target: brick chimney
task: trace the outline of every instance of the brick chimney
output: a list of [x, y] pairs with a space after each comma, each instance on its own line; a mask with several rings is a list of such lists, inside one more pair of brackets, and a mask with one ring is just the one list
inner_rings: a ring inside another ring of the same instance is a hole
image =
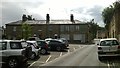
[[70, 17], [70, 21], [73, 23], [75, 23], [73, 14], [71, 14]]
[[49, 23], [50, 19], [50, 18], [49, 14], [46, 14], [46, 23]]

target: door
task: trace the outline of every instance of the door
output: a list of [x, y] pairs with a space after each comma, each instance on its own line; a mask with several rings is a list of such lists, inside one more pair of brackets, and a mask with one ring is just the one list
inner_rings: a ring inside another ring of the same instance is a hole
[[[0, 60], [2, 60], [3, 62], [3, 58], [7, 56], [6, 52], [7, 46], [7, 42], [0, 42]], [[1, 64], [1, 61], [0, 62]]]

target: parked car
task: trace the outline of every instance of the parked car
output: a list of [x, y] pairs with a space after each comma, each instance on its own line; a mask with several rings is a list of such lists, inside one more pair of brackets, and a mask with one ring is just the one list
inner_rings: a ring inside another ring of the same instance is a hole
[[49, 53], [50, 47], [48, 47], [48, 44], [44, 41], [46, 40], [38, 40], [37, 42], [39, 47], [41, 48], [40, 53], [44, 55], [45, 54], [49, 54], [50, 52]]
[[116, 38], [109, 38], [105, 39], [101, 39], [99, 44], [98, 45], [98, 57], [100, 61], [102, 57], [105, 56], [109, 56], [107, 57], [112, 56], [120, 56], [120, 47], [119, 43]]
[[101, 39], [94, 39], [93, 42], [95, 45], [99, 44], [100, 40]]
[[47, 42], [48, 46], [50, 46], [50, 50], [55, 50], [60, 51], [65, 49], [66, 47], [66, 45], [62, 42], [58, 40], [53, 39], [48, 41]]
[[36, 41], [27, 41], [28, 46], [31, 46], [32, 48], [32, 54], [30, 58], [31, 59], [33, 60], [34, 59], [39, 56], [40, 52], [41, 47], [40, 49]]
[[62, 38], [58, 39], [66, 45], [66, 49], [69, 45], [69, 44], [68, 40], [64, 38]]
[[16, 40], [0, 40], [0, 58], [2, 58], [2, 61], [0, 61], [1, 62], [4, 64], [4, 63], [7, 64], [8, 67], [11, 68], [15, 68], [21, 65], [23, 64], [21, 63], [26, 63], [28, 59], [27, 57], [29, 56], [25, 55], [29, 53], [30, 52], [27, 52], [26, 48], [23, 48], [21, 42], [22, 41]]
[[37, 37], [29, 37], [28, 40], [30, 41], [34, 41], [41, 40]]

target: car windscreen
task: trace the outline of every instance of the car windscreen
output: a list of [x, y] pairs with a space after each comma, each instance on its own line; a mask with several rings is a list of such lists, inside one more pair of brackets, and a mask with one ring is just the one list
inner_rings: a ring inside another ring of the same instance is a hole
[[10, 42], [10, 45], [11, 49], [23, 49], [21, 42]]
[[46, 44], [46, 42], [44, 41], [37, 41], [37, 44], [40, 45]]
[[111, 46], [112, 44], [112, 46], [116, 45], [120, 45], [119, 44], [116, 40], [104, 40], [106, 41], [101, 41], [100, 46]]
[[6, 50], [7, 46], [7, 42], [0, 42], [0, 50]]

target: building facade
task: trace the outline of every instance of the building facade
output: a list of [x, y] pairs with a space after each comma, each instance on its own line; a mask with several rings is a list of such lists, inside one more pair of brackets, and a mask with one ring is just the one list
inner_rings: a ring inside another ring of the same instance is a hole
[[116, 38], [120, 41], [120, 9], [116, 11], [115, 11], [109, 26], [109, 37]]
[[[58, 38], [65, 38], [71, 43], [86, 43], [90, 41], [89, 38], [89, 27], [87, 23], [76, 20], [73, 20], [72, 16], [71, 18], [70, 16], [70, 20], [50, 20], [49, 22], [49, 19], [43, 20], [26, 21], [27, 24], [31, 24], [30, 25], [32, 28], [32, 36], [35, 35], [38, 37], [40, 37], [42, 39], [49, 38], [47, 37], [54, 38], [57, 34]], [[19, 21], [6, 24], [6, 34], [9, 39], [13, 38], [16, 39], [21, 37], [23, 32], [21, 25], [22, 25], [22, 21], [21, 20]]]

